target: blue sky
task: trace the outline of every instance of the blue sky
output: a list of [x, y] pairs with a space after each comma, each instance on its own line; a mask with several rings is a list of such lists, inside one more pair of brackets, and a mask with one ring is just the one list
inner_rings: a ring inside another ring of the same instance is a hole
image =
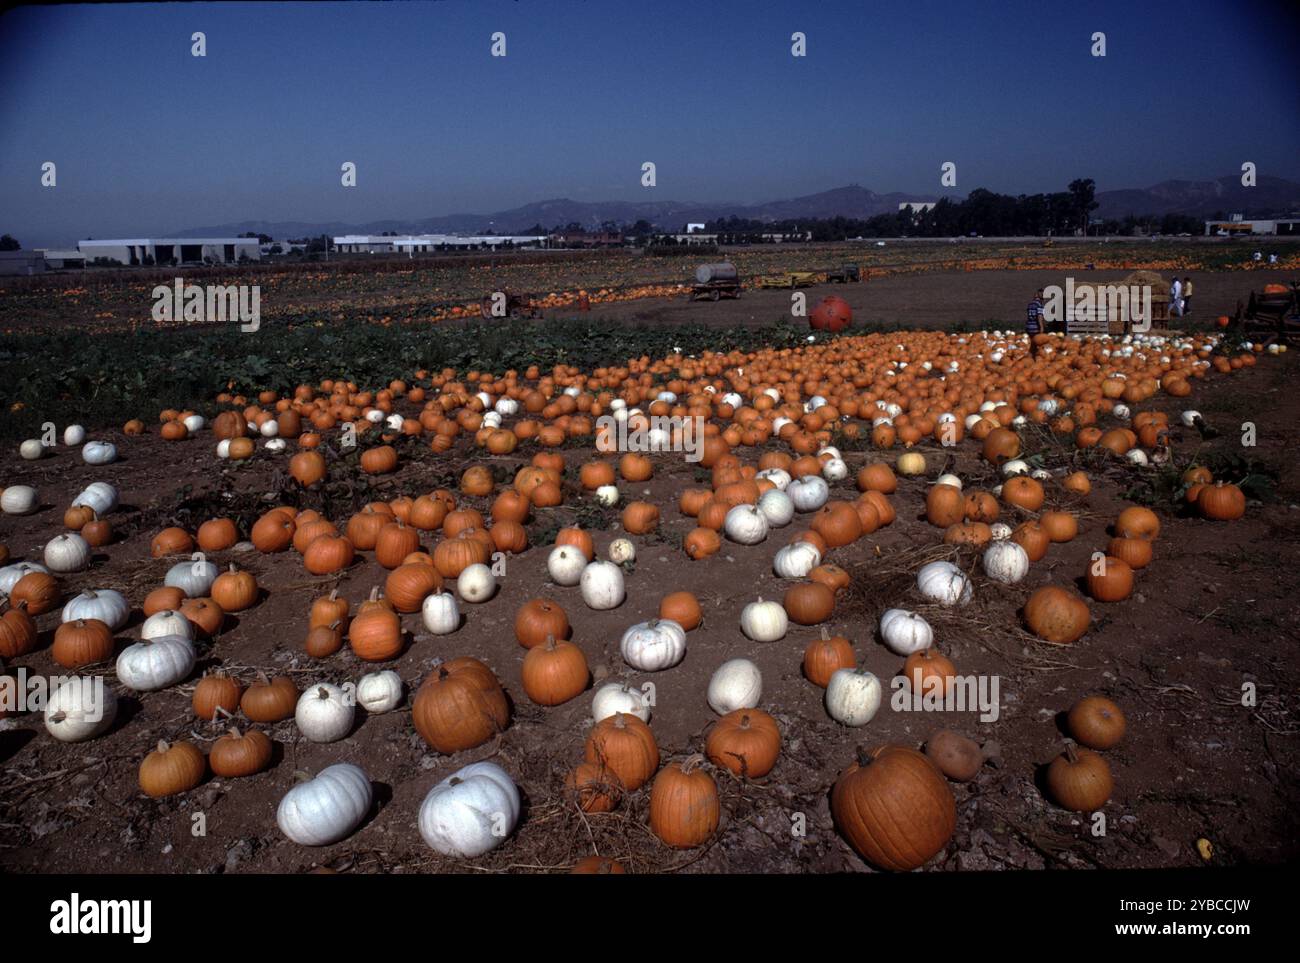
[[[864, 2], [678, 2], [674, 0], [447, 0], [414, 3], [107, 5], [19, 8], [0, 17], [0, 225], [29, 246], [248, 219], [361, 221], [498, 210], [545, 198], [764, 201], [856, 183], [881, 191], [939, 192], [939, 166], [956, 162], [960, 194], [980, 186], [1012, 193], [1062, 189], [1075, 176], [1092, 176], [1101, 189], [1222, 176], [1253, 160], [1261, 173], [1300, 179], [1300, 86], [1285, 49], [1297, 24], [1283, 5], [1264, 2]], [[640, 164], [657, 164], [658, 184], [652, 193], [639, 185]], [[342, 162], [358, 164], [358, 188], [340, 187]], [[58, 187], [40, 186], [41, 163], [57, 163]], [[506, 33], [507, 57], [489, 56], [492, 32]], [[807, 34], [807, 57], [789, 54], [793, 31]], [[1106, 33], [1107, 57], [1089, 55], [1094, 31]], [[207, 57], [190, 56], [192, 32], [207, 36]]]

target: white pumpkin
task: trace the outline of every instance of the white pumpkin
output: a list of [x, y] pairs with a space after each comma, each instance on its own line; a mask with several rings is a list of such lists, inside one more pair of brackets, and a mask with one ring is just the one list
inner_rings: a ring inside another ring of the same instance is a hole
[[933, 630], [927, 621], [920, 615], [906, 610], [892, 608], [887, 610], [882, 614], [880, 626], [882, 638], [888, 648], [896, 654], [905, 656], [929, 648], [933, 642]]
[[39, 439], [29, 439], [23, 441], [20, 445], [20, 456], [25, 460], [39, 460], [45, 453], [45, 447]]
[[497, 589], [496, 579], [491, 570], [485, 563], [473, 563], [462, 570], [457, 579], [457, 591], [461, 599], [473, 603], [480, 603], [488, 601], [495, 593]]
[[609, 546], [607, 554], [610, 561], [620, 565], [634, 561], [636, 557], [635, 545], [628, 539], [620, 538], [613, 541]]
[[216, 445], [216, 454], [219, 459], [228, 459], [231, 439], [223, 439]]
[[111, 631], [117, 631], [125, 625], [130, 615], [130, 604], [122, 594], [115, 590], [99, 589], [101, 590], [87, 589], [68, 601], [62, 610], [61, 621], [68, 622], [83, 619], [96, 619], [106, 624]]
[[[278, 436], [278, 423], [275, 419], [269, 418], [263, 422], [257, 432], [264, 438], [274, 438]], [[379, 412], [381, 419], [383, 412]]]
[[821, 508], [829, 498], [829, 488], [825, 480], [817, 475], [807, 475], [791, 482], [786, 491], [797, 511], [803, 513], [814, 512]]
[[917, 586], [924, 597], [944, 605], [966, 605], [971, 599], [973, 591], [970, 581], [959, 567], [948, 561], [941, 560], [924, 565], [917, 575]]
[[950, 473], [946, 473], [939, 476], [934, 483], [935, 485], [946, 484], [961, 490], [962, 488], [962, 480], [957, 476]]
[[352, 729], [355, 711], [354, 701], [350, 694], [340, 687], [328, 682], [319, 682], [308, 687], [299, 698], [295, 711], [295, 721], [302, 734], [312, 742], [323, 743], [335, 742], [347, 736]]
[[152, 639], [170, 635], [181, 636], [193, 640], [194, 636], [194, 624], [184, 615], [178, 611], [172, 610], [164, 610], [155, 613], [147, 618], [141, 626], [141, 639]]
[[1021, 474], [1027, 474], [1030, 470], [1029, 465], [1024, 461], [1020, 459], [1010, 459], [1002, 467], [1002, 472], [1005, 477], [1010, 477]]
[[1027, 553], [1018, 543], [1007, 538], [993, 541], [986, 549], [982, 558], [982, 564], [985, 574], [994, 581], [1004, 584], [1015, 584], [1022, 580], [1028, 572], [1030, 564]]
[[404, 687], [401, 677], [394, 670], [382, 670], [364, 675], [358, 681], [356, 688], [356, 701], [371, 714], [382, 714], [392, 710], [402, 703]]
[[177, 563], [170, 568], [164, 578], [164, 586], [180, 588], [188, 598], [206, 597], [219, 574], [219, 569], [215, 564], [201, 557]]
[[1113, 417], [1122, 420], [1128, 420], [1131, 416], [1131, 411], [1127, 405], [1123, 404], [1117, 404], [1112, 409], [1111, 413]]
[[618, 504], [620, 497], [620, 493], [617, 487], [611, 484], [599, 486], [595, 491], [594, 496], [597, 502], [604, 507], [612, 507]]
[[196, 652], [192, 641], [182, 636], [163, 636], [136, 643], [126, 648], [117, 658], [116, 673], [119, 681], [131, 689], [141, 692], [160, 690], [182, 681], [192, 672], [196, 661]]
[[611, 682], [600, 687], [593, 696], [592, 709], [593, 720], [597, 723], [610, 716], [621, 713], [635, 715], [643, 721], [649, 723], [651, 710], [646, 694], [623, 683]]
[[90, 739], [107, 731], [114, 722], [118, 707], [116, 695], [104, 683], [103, 677], [72, 677], [58, 686], [48, 699], [44, 713], [44, 721], [47, 731], [55, 738], [64, 742], [78, 742]]
[[1008, 539], [1012, 534], [1012, 529], [1008, 524], [1001, 522], [994, 522], [990, 527], [990, 536], [993, 541], [998, 541]]
[[57, 535], [45, 545], [43, 554], [45, 565], [54, 573], [68, 573], [81, 571], [89, 566], [91, 557], [91, 548], [82, 536], [74, 532], [67, 532]]
[[582, 578], [583, 572], [589, 561], [581, 550], [571, 544], [554, 547], [547, 558], [547, 573], [556, 584], [567, 587], [578, 585]]
[[26, 485], [13, 485], [3, 489], [3, 493], [0, 497], [0, 508], [5, 514], [18, 515], [25, 515], [33, 513], [38, 508], [38, 497], [36, 489]]
[[419, 831], [426, 844], [439, 853], [464, 858], [481, 856], [501, 844], [515, 828], [521, 811], [520, 793], [509, 775], [493, 762], [478, 762], [464, 767], [432, 788], [421, 805], [418, 817]]
[[71, 447], [75, 447], [80, 445], [84, 442], [86, 434], [85, 428], [78, 424], [73, 424], [66, 427], [63, 433], [63, 444]]
[[1195, 410], [1186, 410], [1181, 413], [1180, 418], [1182, 424], [1186, 427], [1190, 428], [1195, 427], [1199, 421], [1203, 420], [1200, 412]]
[[747, 659], [739, 658], [726, 661], [716, 670], [710, 680], [707, 691], [707, 702], [718, 715], [724, 715], [737, 709], [754, 708], [760, 703], [763, 689], [761, 672], [756, 664]]
[[361, 824], [373, 804], [373, 790], [369, 779], [362, 769], [352, 764], [340, 763], [325, 768], [313, 779], [294, 786], [281, 800], [277, 810], [277, 823], [282, 832], [292, 841], [301, 845], [322, 846], [337, 842], [347, 837]]
[[82, 451], [82, 458], [85, 463], [91, 465], [102, 465], [109, 464], [115, 461], [117, 457], [117, 451], [116, 446], [109, 442], [97, 441], [91, 441], [84, 444]]
[[[263, 450], [267, 452], [281, 452], [287, 450], [287, 442], [282, 438], [277, 437], [269, 439], [264, 443]], [[275, 424], [272, 420], [269, 424]]]
[[774, 489], [784, 493], [792, 480], [792, 476], [788, 472], [783, 469], [777, 468], [769, 468], [758, 472], [755, 476], [757, 480], [765, 479], [771, 482], [776, 487]]
[[896, 461], [896, 469], [899, 474], [910, 477], [924, 474], [927, 469], [927, 465], [924, 455], [914, 451], [901, 454]]
[[794, 506], [789, 496], [780, 490], [773, 489], [763, 493], [758, 502], [758, 507], [766, 519], [770, 527], [777, 528], [784, 527], [792, 521], [794, 514]]
[[19, 580], [28, 574], [36, 572], [49, 574], [49, 569], [40, 564], [22, 561], [13, 563], [0, 568], [0, 594], [8, 595]]
[[436, 635], [445, 635], [455, 632], [460, 626], [460, 613], [455, 596], [447, 592], [439, 591], [425, 597], [421, 609], [422, 622], [428, 631]]
[[787, 613], [780, 603], [759, 598], [756, 602], [748, 603], [742, 611], [740, 621], [742, 632], [753, 641], [766, 642], [776, 641], [784, 637], [788, 629], [789, 622]]
[[790, 579], [804, 578], [821, 563], [821, 553], [813, 543], [802, 540], [796, 540], [778, 550], [773, 561], [774, 572], [780, 577]]
[[864, 669], [841, 668], [833, 674], [828, 684], [825, 695], [825, 705], [829, 715], [842, 725], [857, 727], [867, 724], [878, 713], [882, 698], [882, 687], [878, 678], [872, 673]]
[[665, 619], [653, 619], [633, 625], [625, 631], [620, 642], [620, 651], [624, 660], [632, 667], [644, 671], [659, 671], [677, 666], [683, 659], [686, 652], [686, 632], [678, 622]]
[[195, 414], [191, 414], [181, 419], [189, 434], [193, 434], [201, 430], [206, 426], [206, 422], [202, 415]]
[[747, 545], [757, 544], [765, 539], [768, 533], [768, 523], [765, 515], [756, 505], [741, 504], [733, 506], [727, 513], [724, 522], [724, 530], [728, 538], [740, 544]]
[[598, 560], [588, 564], [583, 568], [580, 579], [581, 595], [588, 607], [597, 610], [608, 610], [618, 607], [625, 599], [625, 583], [622, 569], [612, 562]]
[[829, 482], [839, 481], [845, 479], [848, 475], [848, 468], [844, 461], [838, 457], [831, 457], [824, 462], [822, 468], [822, 477]]
[[72, 507], [83, 506], [90, 507], [98, 517], [103, 517], [115, 509], [119, 502], [119, 496], [115, 487], [107, 482], [94, 482], [87, 486], [72, 502]]
[[1130, 464], [1141, 467], [1149, 465], [1149, 459], [1145, 452], [1140, 449], [1134, 448], [1127, 452], [1125, 457]]

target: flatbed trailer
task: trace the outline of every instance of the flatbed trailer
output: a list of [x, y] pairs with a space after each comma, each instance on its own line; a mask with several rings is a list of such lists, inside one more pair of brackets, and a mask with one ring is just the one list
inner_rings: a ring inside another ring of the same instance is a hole
[[723, 298], [729, 298], [736, 299], [740, 297], [742, 289], [738, 279], [710, 281], [702, 283], [698, 282], [694, 283], [688, 296], [688, 300], [708, 300], [717, 301]]
[[774, 288], [785, 288], [792, 289], [811, 286], [817, 283], [819, 275], [815, 272], [805, 271], [792, 271], [779, 274], [763, 276], [757, 279], [756, 283], [759, 288], [769, 289]]

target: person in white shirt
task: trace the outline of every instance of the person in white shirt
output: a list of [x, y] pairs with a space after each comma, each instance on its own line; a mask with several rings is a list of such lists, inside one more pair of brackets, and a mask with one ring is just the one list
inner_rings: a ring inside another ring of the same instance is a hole
[[1170, 316], [1182, 316], [1183, 312], [1183, 308], [1181, 295], [1182, 291], [1182, 284], [1176, 276], [1173, 280], [1170, 291]]

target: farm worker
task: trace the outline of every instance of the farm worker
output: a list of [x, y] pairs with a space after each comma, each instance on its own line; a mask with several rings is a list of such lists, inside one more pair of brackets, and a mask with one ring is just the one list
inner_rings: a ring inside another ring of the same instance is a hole
[[1031, 354], [1036, 357], [1038, 352], [1037, 336], [1043, 331], [1044, 321], [1043, 291], [1039, 290], [1027, 306], [1027, 310], [1025, 326], [1025, 331], [1030, 340], [1031, 348]]
[[1184, 277], [1182, 289], [1182, 314], [1185, 315], [1189, 313], [1193, 291], [1193, 285], [1190, 277]]
[[1268, 258], [1268, 262], [1271, 266], [1277, 264], [1278, 259], [1276, 253], [1271, 253]]
[[1182, 316], [1182, 303], [1181, 299], [1182, 287], [1180, 280], [1175, 276], [1172, 282], [1170, 292], [1170, 312], [1171, 316]]

